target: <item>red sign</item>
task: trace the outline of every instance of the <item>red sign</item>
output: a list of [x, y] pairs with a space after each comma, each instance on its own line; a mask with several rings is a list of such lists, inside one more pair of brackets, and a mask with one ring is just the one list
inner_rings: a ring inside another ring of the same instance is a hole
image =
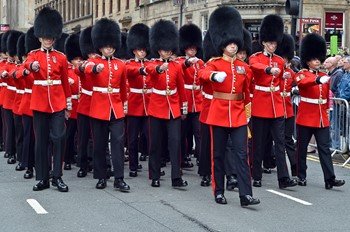
[[325, 26], [326, 28], [337, 29], [342, 29], [343, 27], [343, 13], [339, 12], [326, 12]]

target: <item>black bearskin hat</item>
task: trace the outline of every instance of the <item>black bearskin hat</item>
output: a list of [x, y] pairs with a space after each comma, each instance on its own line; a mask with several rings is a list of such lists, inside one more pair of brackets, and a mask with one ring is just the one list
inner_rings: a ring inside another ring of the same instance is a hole
[[307, 68], [308, 68], [307, 62], [313, 59], [319, 59], [323, 63], [326, 58], [326, 51], [327, 53], [326, 47], [326, 43], [325, 39], [321, 36], [315, 33], [312, 33], [307, 35], [302, 39], [300, 49], [300, 55], [301, 63], [302, 67]]
[[25, 46], [25, 34], [23, 33], [18, 39], [16, 46], [17, 50], [17, 55], [20, 61], [23, 62], [22, 57], [26, 55]]
[[259, 35], [260, 35], [260, 43], [265, 42], [274, 41], [278, 43], [282, 41], [284, 30], [284, 25], [283, 21], [281, 17], [277, 15], [270, 14], [270, 15], [265, 16], [261, 24]]
[[4, 33], [0, 34], [0, 52], [3, 52], [1, 46], [2, 42], [1, 44], [2, 40], [1, 42], [3, 34]]
[[163, 50], [167, 51], [171, 51], [175, 54], [178, 50], [178, 45], [179, 37], [178, 30], [175, 25], [172, 21], [166, 20], [161, 19], [154, 24], [150, 30], [150, 44], [153, 55], [158, 55], [158, 51]]
[[31, 27], [27, 32], [25, 35], [25, 45], [26, 53], [28, 53], [33, 50], [38, 49], [41, 47], [41, 44], [39, 40], [34, 34], [34, 27]]
[[127, 39], [127, 45], [128, 51], [132, 56], [133, 54], [133, 50], [138, 49], [146, 49], [147, 53], [151, 52], [150, 51], [149, 38], [149, 28], [146, 24], [139, 23], [132, 26], [129, 31]]
[[91, 36], [92, 26], [90, 26], [86, 28], [80, 33], [79, 42], [79, 44], [82, 55], [84, 59], [88, 59], [88, 54], [95, 53], [96, 51], [93, 46], [92, 40]]
[[62, 17], [59, 12], [49, 7], [44, 7], [38, 14], [35, 19], [34, 24], [34, 33], [37, 38], [43, 37], [44, 38], [53, 38], [58, 39], [61, 37], [63, 26], [63, 22]]
[[130, 58], [130, 56], [127, 51], [128, 51], [127, 46], [127, 42], [126, 44], [128, 33], [124, 32], [121, 32], [121, 45], [119, 49], [115, 52], [114, 56], [120, 59], [126, 59]]
[[247, 29], [243, 28], [243, 34], [244, 42], [242, 48], [241, 47], [240, 51], [246, 51], [247, 57], [249, 57], [252, 53], [252, 38], [251, 34]]
[[233, 7], [223, 6], [225, 7], [220, 7], [213, 11], [214, 12], [210, 15], [209, 22], [209, 31], [212, 42], [215, 48], [218, 52], [222, 54], [224, 48], [230, 43], [234, 43], [238, 46], [238, 50], [242, 49], [243, 43], [243, 25], [242, 21], [241, 16], [237, 10]]
[[180, 51], [180, 55], [185, 55], [185, 51], [187, 48], [194, 47], [197, 49], [197, 53], [201, 51], [202, 49], [202, 33], [199, 27], [194, 24], [187, 24], [183, 26], [182, 26], [179, 31], [179, 41]]
[[293, 38], [290, 34], [286, 33], [284, 33], [283, 36], [283, 38], [281, 42], [278, 46], [275, 52], [275, 54], [276, 54], [284, 58], [286, 58], [289, 60], [291, 60], [294, 56], [295, 46], [295, 42]]
[[223, 55], [219, 53], [218, 53], [216, 49], [213, 46], [209, 31], [207, 31], [203, 40], [203, 60], [206, 62], [212, 58], [213, 57], [219, 57]]
[[108, 46], [110, 46], [114, 48], [118, 51], [120, 49], [121, 43], [121, 34], [119, 25], [113, 20], [108, 19], [106, 18], [102, 18], [93, 26], [91, 34], [93, 45], [95, 49], [97, 51], [102, 48]]
[[1, 39], [1, 49], [3, 53], [7, 53], [8, 52], [7, 45], [7, 40], [9, 36], [12, 31], [13, 30], [9, 30], [7, 31], [6, 31], [3, 35]]
[[79, 45], [79, 41], [80, 33], [69, 35], [65, 41], [64, 50], [68, 61], [72, 61], [74, 58], [78, 57], [82, 57], [82, 56]]
[[23, 32], [18, 31], [14, 30], [12, 30], [7, 39], [7, 50], [10, 57], [13, 57], [17, 55], [17, 42], [20, 36], [23, 35]]
[[65, 53], [64, 47], [66, 39], [67, 39], [69, 35], [66, 33], [62, 33], [61, 38], [60, 38], [55, 41], [54, 48], [55, 49], [60, 52]]

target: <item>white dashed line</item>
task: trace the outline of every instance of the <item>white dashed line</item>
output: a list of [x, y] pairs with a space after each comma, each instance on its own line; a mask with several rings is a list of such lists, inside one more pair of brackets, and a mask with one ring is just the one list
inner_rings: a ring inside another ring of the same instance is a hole
[[313, 205], [312, 204], [312, 203], [299, 199], [283, 193], [273, 190], [269, 189], [265, 190], [272, 193], [283, 197], [294, 201], [301, 204], [309, 206]]
[[28, 199], [26, 200], [31, 207], [35, 210], [37, 214], [48, 214], [48, 213], [40, 204], [37, 200], [33, 199]]

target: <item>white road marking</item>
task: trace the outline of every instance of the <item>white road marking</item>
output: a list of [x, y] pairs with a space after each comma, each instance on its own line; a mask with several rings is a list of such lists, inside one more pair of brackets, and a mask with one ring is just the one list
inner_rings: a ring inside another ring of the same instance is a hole
[[283, 193], [273, 190], [269, 189], [265, 190], [267, 191], [277, 195], [281, 196], [294, 201], [304, 205], [311, 206], [312, 204], [312, 203], [299, 199]]
[[48, 213], [40, 204], [37, 200], [33, 199], [28, 199], [26, 200], [31, 207], [35, 210], [37, 214], [48, 214]]

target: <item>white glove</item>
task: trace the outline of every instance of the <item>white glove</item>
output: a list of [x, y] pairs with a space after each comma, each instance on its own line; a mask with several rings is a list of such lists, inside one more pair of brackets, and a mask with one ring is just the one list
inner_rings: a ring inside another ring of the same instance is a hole
[[320, 81], [323, 85], [324, 84], [328, 82], [330, 78], [330, 76], [324, 76], [320, 77]]
[[71, 98], [67, 98], [66, 101], [67, 102], [66, 105], [67, 110], [70, 111], [72, 110], [72, 102]]
[[32, 69], [34, 72], [38, 72], [40, 68], [40, 65], [38, 61], [34, 61], [32, 64]]
[[216, 72], [214, 75], [214, 81], [216, 81], [220, 83], [222, 83], [225, 79], [227, 76], [228, 75], [224, 72]]
[[98, 64], [96, 68], [96, 72], [98, 73], [102, 72], [104, 68], [104, 64]]
[[5, 79], [8, 78], [8, 72], [6, 70], [2, 72], [1, 77]]
[[291, 73], [289, 72], [284, 72], [283, 75], [283, 79], [287, 79], [291, 78]]
[[74, 83], [74, 79], [70, 78], [68, 78], [68, 81], [70, 85], [73, 85]]

